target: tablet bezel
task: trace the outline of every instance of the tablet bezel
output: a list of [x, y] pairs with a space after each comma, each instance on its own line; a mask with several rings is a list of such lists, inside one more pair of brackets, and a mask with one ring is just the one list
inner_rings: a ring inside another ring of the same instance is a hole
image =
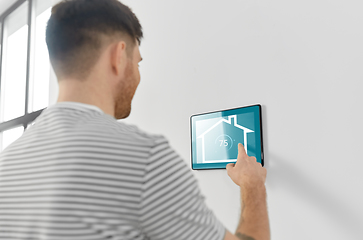
[[190, 129], [191, 149], [191, 166], [192, 170], [206, 170], [221, 169], [225, 169], [225, 167], [208, 168], [198, 169], [193, 168], [193, 132], [192, 134], [193, 128], [193, 117], [196, 117], [204, 115], [218, 113], [232, 110], [236, 110], [245, 108], [254, 107], [258, 107], [259, 116], [260, 134], [261, 157], [261, 165], [264, 166], [264, 157], [263, 142], [262, 115], [262, 106], [259, 104], [254, 104], [256, 105], [251, 105], [240, 107], [228, 109], [219, 110], [210, 112], [201, 113], [192, 115], [190, 118]]

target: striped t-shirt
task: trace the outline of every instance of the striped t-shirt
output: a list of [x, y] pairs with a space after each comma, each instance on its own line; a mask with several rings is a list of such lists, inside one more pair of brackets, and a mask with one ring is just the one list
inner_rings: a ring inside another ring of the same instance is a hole
[[117, 239], [180, 240], [223, 240], [226, 229], [206, 205], [195, 178], [186, 164], [174, 151], [163, 136], [147, 134], [135, 127], [121, 123], [95, 106], [72, 102], [61, 102], [47, 108], [42, 113], [20, 138], [3, 151], [0, 155], [0, 239], [59, 240], [113, 240]]

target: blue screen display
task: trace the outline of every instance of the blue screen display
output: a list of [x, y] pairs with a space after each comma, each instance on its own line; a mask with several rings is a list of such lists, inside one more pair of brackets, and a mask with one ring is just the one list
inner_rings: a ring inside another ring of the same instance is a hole
[[236, 163], [238, 152], [238, 143], [242, 143], [248, 155], [256, 157], [257, 161], [263, 164], [262, 134], [261, 125], [261, 105], [254, 105], [245, 107], [209, 113], [194, 115], [191, 118], [192, 163], [192, 169], [202, 169], [225, 168], [228, 163]]

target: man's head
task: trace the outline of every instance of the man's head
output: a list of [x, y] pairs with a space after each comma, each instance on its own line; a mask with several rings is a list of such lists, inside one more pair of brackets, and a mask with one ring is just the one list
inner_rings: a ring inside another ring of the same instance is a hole
[[113, 99], [115, 103], [115, 115], [116, 119], [128, 117], [131, 109], [131, 101], [140, 80], [138, 68], [138, 63], [141, 59], [139, 49], [139, 45], [143, 35], [141, 26], [137, 18], [129, 8], [116, 0], [65, 0], [52, 7], [52, 14], [48, 22], [46, 33], [46, 39], [51, 63], [59, 81], [66, 79], [76, 79], [81, 82], [87, 81], [95, 71], [102, 72], [102, 77], [107, 79], [107, 84], [114, 89]]

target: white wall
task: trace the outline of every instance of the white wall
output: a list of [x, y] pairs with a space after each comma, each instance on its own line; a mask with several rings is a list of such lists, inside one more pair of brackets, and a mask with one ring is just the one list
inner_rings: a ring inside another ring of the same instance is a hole
[[[190, 151], [189, 118], [192, 114], [259, 103], [263, 105], [264, 136], [266, 167], [268, 171], [267, 186], [272, 239], [279, 240], [331, 239], [362, 239], [363, 213], [362, 173], [363, 159], [361, 154], [363, 129], [363, 92], [363, 2], [358, 0], [256, 1], [226, 0], [222, 1], [190, 0], [177, 1], [157, 0], [128, 0], [123, 2], [130, 6], [139, 18], [144, 28], [145, 38], [141, 46], [143, 61], [140, 68], [142, 76], [140, 85], [134, 99], [132, 114], [128, 120], [145, 130], [166, 135], [177, 152], [189, 163]], [[208, 204], [230, 231], [235, 231], [239, 218], [239, 190], [229, 178], [225, 170], [195, 171]]]
[[[189, 117], [193, 114], [260, 103], [263, 107], [265, 162], [269, 174], [266, 181], [272, 240], [340, 239], [362, 239], [363, 213], [362, 175], [363, 159], [361, 155], [363, 127], [362, 95], [363, 65], [363, 2], [357, 0], [255, 1], [223, 0], [185, 0], [181, 1], [161, 0], [128, 0], [123, 2], [130, 6], [139, 18], [144, 28], [145, 38], [141, 46], [143, 61], [140, 68], [142, 76], [140, 85], [133, 102], [132, 115], [125, 121], [132, 123], [149, 132], [164, 134], [179, 154], [190, 164], [190, 150]], [[224, 170], [194, 171], [209, 206], [229, 230], [234, 232], [239, 219], [240, 207], [239, 190], [229, 178]]]

